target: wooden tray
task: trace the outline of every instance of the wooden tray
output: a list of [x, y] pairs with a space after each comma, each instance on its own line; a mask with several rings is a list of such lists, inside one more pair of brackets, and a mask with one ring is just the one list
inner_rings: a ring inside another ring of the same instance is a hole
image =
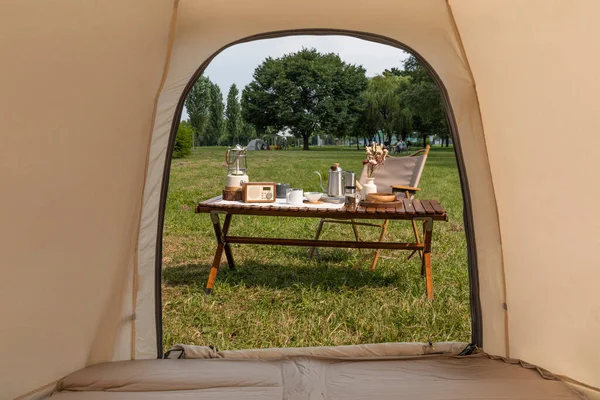
[[398, 201], [397, 197], [395, 193], [368, 193], [370, 194], [366, 194], [366, 199], [363, 199], [366, 201], [376, 203], [391, 202]]
[[364, 200], [360, 200], [359, 206], [365, 207], [386, 208], [395, 208], [403, 204], [402, 201], [386, 202], [369, 202]]

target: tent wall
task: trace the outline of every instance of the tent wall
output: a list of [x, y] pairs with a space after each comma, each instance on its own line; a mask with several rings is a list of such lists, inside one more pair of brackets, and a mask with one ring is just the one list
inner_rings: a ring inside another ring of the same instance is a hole
[[600, 144], [600, 94], [600, 46], [600, 2], [594, 0], [562, 1], [531, 0], [489, 1], [450, 1], [477, 85], [500, 219], [507, 286], [510, 347], [510, 356], [520, 358], [600, 388], [600, 352], [589, 341], [600, 337], [600, 297], [597, 290], [600, 277], [600, 218], [594, 214], [600, 196], [598, 151]]
[[308, 0], [294, 3], [271, 0], [251, 1], [237, 0], [210, 3], [182, 0], [178, 4], [176, 33], [168, 76], [161, 94], [154, 129], [144, 196], [139, 245], [139, 294], [137, 300], [138, 319], [135, 349], [137, 358], [151, 358], [157, 355], [157, 339], [155, 331], [155, 277], [156, 248], [160, 223], [160, 198], [165, 170], [168, 142], [177, 106], [186, 86], [200, 65], [225, 46], [248, 37], [268, 32], [287, 31], [295, 29], [336, 29], [371, 33], [400, 41], [415, 50], [431, 64], [442, 80], [448, 92], [458, 127], [469, 184], [477, 246], [477, 260], [484, 268], [479, 268], [480, 294], [483, 311], [483, 326], [486, 350], [499, 355], [506, 355], [506, 331], [504, 311], [504, 286], [498, 221], [485, 144], [474, 86], [446, 2], [441, 0], [423, 2], [378, 0], [369, 2], [357, 1], [332, 1]]
[[0, 281], [0, 378], [0, 398], [12, 398], [42, 386], [86, 365], [112, 359], [123, 304], [131, 306], [131, 297], [123, 303], [124, 288], [131, 280], [148, 147], [155, 101], [163, 70], [173, 1], [149, 3], [144, 0], [120, 2], [26, 1], [3, 1], [0, 16], [0, 131], [0, 179], [3, 194], [0, 212], [0, 233], [2, 273]]

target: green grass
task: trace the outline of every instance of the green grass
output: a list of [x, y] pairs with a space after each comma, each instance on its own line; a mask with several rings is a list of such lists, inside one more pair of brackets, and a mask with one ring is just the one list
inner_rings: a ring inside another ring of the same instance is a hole
[[[425, 283], [420, 274], [420, 261], [417, 256], [406, 262], [407, 251], [383, 251], [375, 272], [370, 272], [368, 262], [352, 268], [361, 257], [360, 250], [321, 249], [322, 260], [307, 261], [307, 248], [294, 247], [234, 245], [232, 249], [238, 268], [234, 271], [221, 267], [212, 296], [203, 294], [216, 244], [208, 214], [194, 214], [193, 207], [198, 201], [219, 195], [225, 181], [224, 148], [201, 148], [188, 158], [173, 161], [166, 213], [163, 248], [163, 330], [165, 350], [175, 343], [211, 345], [224, 349], [334, 345], [400, 341], [436, 341], [451, 340], [470, 341], [469, 291], [466, 245], [462, 219], [462, 200], [455, 158], [452, 149], [434, 148], [430, 154], [421, 183], [420, 199], [438, 199], [449, 212], [449, 223], [435, 223], [432, 252], [435, 298], [432, 302], [424, 299]], [[252, 180], [288, 182], [307, 191], [319, 191], [315, 169], [325, 173], [330, 163], [339, 162], [344, 169], [360, 171], [363, 152], [349, 149], [330, 148], [307, 151], [296, 150], [248, 152], [249, 175]], [[310, 238], [314, 234], [318, 219], [239, 216], [233, 219], [230, 233], [235, 235]], [[395, 240], [413, 240], [409, 222], [390, 222], [389, 238]], [[328, 224], [324, 230], [323, 239], [349, 239], [353, 238], [350, 226]], [[375, 240], [377, 232], [369, 227], [359, 227], [361, 235]]]

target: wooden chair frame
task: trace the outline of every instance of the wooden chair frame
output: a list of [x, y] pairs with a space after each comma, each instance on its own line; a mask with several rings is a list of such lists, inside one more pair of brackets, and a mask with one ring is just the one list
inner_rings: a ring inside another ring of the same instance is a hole
[[[357, 242], [361, 241], [357, 226], [367, 226], [381, 228], [379, 239], [379, 243], [383, 241], [385, 237], [389, 223], [387, 219], [381, 224], [358, 222], [353, 219], [349, 221], [338, 220], [334, 219], [323, 218], [319, 221], [314, 240], [318, 240], [321, 234], [323, 226], [326, 222], [330, 223], [347, 224], [352, 225], [354, 235]], [[421, 189], [417, 187], [428, 155], [431, 147], [428, 145], [425, 147], [405, 157], [416, 157], [422, 155], [426, 156], [423, 162], [423, 167], [420, 169], [418, 179], [415, 186], [395, 185], [391, 185], [393, 193], [403, 193], [405, 198], [413, 200], [414, 196]], [[416, 221], [412, 219], [411, 223], [416, 243], [422, 243], [418, 230]], [[375, 270], [380, 254], [381, 249], [376, 249], [370, 267], [371, 271]], [[318, 256], [318, 248], [310, 247], [308, 257], [311, 261], [316, 253]], [[423, 258], [423, 250], [414, 250], [407, 258], [408, 261], [417, 251], [420, 258]], [[426, 273], [423, 267], [421, 271], [422, 276]], [[366, 257], [361, 258], [362, 263]]]

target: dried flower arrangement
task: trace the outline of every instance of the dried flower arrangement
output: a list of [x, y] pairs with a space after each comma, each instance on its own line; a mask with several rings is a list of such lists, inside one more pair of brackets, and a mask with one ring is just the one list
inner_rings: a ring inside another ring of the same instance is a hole
[[366, 154], [367, 158], [363, 161], [363, 165], [367, 164], [367, 176], [372, 179], [375, 169], [385, 164], [385, 160], [388, 154], [388, 150], [383, 148], [383, 146], [379, 145], [374, 141], [371, 146], [366, 146]]

